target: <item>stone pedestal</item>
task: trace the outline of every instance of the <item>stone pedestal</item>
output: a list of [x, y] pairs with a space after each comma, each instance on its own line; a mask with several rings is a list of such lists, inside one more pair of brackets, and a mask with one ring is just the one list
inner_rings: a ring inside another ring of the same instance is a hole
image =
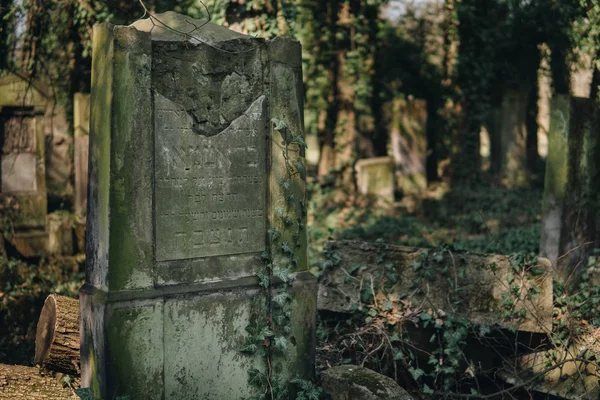
[[[265, 41], [173, 13], [157, 14], [156, 18], [172, 29], [145, 19], [130, 26], [97, 25], [94, 30], [91, 108], [89, 192], [87, 212], [87, 253], [86, 282], [81, 291], [81, 351], [82, 387], [89, 387], [96, 398], [113, 399], [121, 395], [134, 399], [234, 399], [251, 396], [265, 389], [249, 384], [249, 371], [268, 372], [286, 382], [297, 374], [309, 378], [313, 364], [315, 340], [316, 281], [307, 271], [304, 188], [303, 112], [300, 44], [286, 39]], [[270, 326], [275, 331], [273, 297], [287, 287], [285, 355], [276, 357], [271, 333], [257, 346], [269, 354], [268, 361], [258, 351], [250, 356], [239, 351], [248, 340], [252, 326]], [[291, 287], [274, 278], [269, 281], [267, 263], [274, 276], [286, 268], [294, 279]]]

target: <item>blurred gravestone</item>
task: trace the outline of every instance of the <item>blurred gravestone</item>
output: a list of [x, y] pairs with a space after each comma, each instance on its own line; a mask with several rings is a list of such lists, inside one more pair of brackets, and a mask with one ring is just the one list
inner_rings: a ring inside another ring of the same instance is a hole
[[375, 196], [380, 200], [387, 202], [394, 202], [395, 183], [393, 158], [389, 157], [378, 157], [376, 158], [362, 159], [357, 162], [355, 167], [358, 191], [364, 195], [371, 195]]
[[391, 125], [390, 130], [392, 153], [396, 166], [396, 171], [398, 186], [404, 193], [412, 193], [419, 192], [425, 189], [427, 185], [426, 174], [427, 146], [426, 129], [427, 119], [426, 102], [422, 100], [409, 98], [410, 99], [394, 99], [392, 106]]
[[0, 172], [1, 192], [5, 195], [15, 196], [19, 205], [19, 218], [11, 223], [16, 232], [12, 240], [18, 250], [26, 257], [46, 254], [47, 237], [45, 229], [47, 209], [45, 159], [44, 116], [47, 110], [48, 96], [44, 88], [36, 84], [32, 84], [19, 75], [8, 75], [0, 78], [0, 135], [1, 161]]
[[[508, 90], [504, 96], [500, 113], [500, 126], [499, 139], [490, 139], [499, 144], [500, 153], [497, 157], [500, 162], [500, 174], [508, 185], [522, 185], [527, 183], [527, 154], [526, 150], [527, 138], [527, 129], [526, 122], [528, 95], [528, 91], [522, 89], [518, 90]], [[492, 155], [492, 159], [496, 158]]]
[[75, 93], [74, 98], [74, 119], [73, 117], [75, 144], [74, 154], [75, 176], [75, 211], [78, 216], [85, 215], [87, 204], [88, 166], [89, 130], [90, 116], [90, 98], [89, 94], [79, 93]]
[[540, 254], [550, 259], [556, 268], [558, 277], [565, 281], [576, 282], [579, 276], [588, 266], [588, 257], [592, 248], [600, 246], [600, 237], [597, 224], [600, 213], [600, 198], [597, 185], [600, 178], [600, 140], [597, 129], [599, 114], [595, 104], [591, 99], [558, 96], [552, 102], [552, 116], [549, 134], [549, 149], [546, 164], [545, 184], [543, 205], [544, 209], [542, 237], [540, 247]]
[[265, 270], [264, 255], [268, 248], [276, 250], [274, 235], [266, 235], [269, 227], [283, 231], [283, 225], [297, 229], [292, 247], [294, 282], [289, 291], [290, 330], [286, 356], [270, 366], [285, 380], [297, 375], [309, 377], [313, 363], [316, 302], [316, 281], [307, 270], [305, 214], [300, 208], [305, 190], [304, 173], [289, 175], [288, 164], [299, 165], [304, 159], [304, 149], [294, 145], [282, 153], [282, 142], [287, 141], [270, 121], [284, 121], [290, 133], [303, 133], [301, 55], [299, 43], [286, 39], [264, 40], [242, 35], [221, 27], [169, 12], [155, 16], [161, 23], [143, 19], [130, 26], [97, 25], [94, 29], [93, 76], [92, 80], [86, 282], [80, 292], [82, 387], [90, 387], [95, 395], [110, 400], [122, 395], [134, 399], [230, 399], [248, 397], [257, 393], [247, 380], [250, 370], [266, 371], [265, 359], [258, 354], [247, 356], [239, 351], [249, 334], [244, 328], [267, 320], [269, 302], [256, 276]]

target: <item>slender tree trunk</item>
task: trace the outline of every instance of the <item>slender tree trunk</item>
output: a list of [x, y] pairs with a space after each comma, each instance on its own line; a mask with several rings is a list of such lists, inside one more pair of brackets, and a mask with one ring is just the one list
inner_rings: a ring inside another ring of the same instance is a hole
[[428, 183], [439, 181], [438, 168], [438, 157], [440, 144], [439, 143], [440, 137], [439, 132], [441, 128], [441, 123], [439, 114], [438, 114], [441, 102], [435, 95], [426, 100], [427, 113], [426, 132], [427, 146], [426, 169], [426, 177]]
[[335, 140], [335, 132], [337, 124], [338, 110], [339, 106], [337, 101], [338, 95], [339, 67], [339, 61], [333, 52], [337, 47], [337, 41], [335, 33], [338, 19], [339, 9], [339, 0], [333, 0], [327, 6], [327, 28], [329, 35], [328, 43], [324, 45], [322, 51], [329, 52], [329, 71], [330, 77], [329, 81], [327, 105], [326, 110], [321, 112], [319, 119], [318, 135], [320, 150], [320, 156], [318, 166], [318, 176], [324, 176], [330, 173], [336, 167]]

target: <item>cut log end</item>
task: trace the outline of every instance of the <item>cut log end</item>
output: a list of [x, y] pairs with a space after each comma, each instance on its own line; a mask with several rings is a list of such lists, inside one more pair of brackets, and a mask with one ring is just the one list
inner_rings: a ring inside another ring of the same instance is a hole
[[79, 300], [57, 295], [50, 295], [45, 301], [36, 330], [36, 345], [35, 362], [40, 365], [51, 370], [77, 375], [79, 374], [79, 304]]
[[48, 354], [55, 336], [56, 316], [56, 304], [54, 294], [47, 297], [40, 315], [36, 331], [35, 364], [41, 364]]

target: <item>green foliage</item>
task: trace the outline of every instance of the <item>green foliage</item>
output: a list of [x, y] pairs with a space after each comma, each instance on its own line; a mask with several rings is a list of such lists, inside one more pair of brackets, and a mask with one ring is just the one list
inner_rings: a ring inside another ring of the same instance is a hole
[[82, 400], [94, 400], [93, 395], [92, 389], [90, 388], [81, 388], [75, 390], [75, 394]]

